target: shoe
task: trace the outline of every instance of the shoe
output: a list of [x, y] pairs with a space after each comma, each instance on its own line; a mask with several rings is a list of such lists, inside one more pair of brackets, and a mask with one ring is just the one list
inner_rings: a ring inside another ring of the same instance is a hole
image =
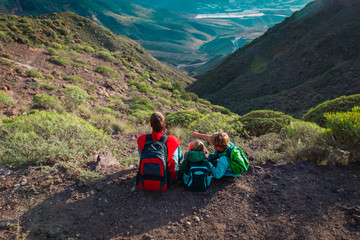
[[236, 181], [234, 177], [224, 177], [224, 181], [231, 183], [235, 183], [235, 181]]

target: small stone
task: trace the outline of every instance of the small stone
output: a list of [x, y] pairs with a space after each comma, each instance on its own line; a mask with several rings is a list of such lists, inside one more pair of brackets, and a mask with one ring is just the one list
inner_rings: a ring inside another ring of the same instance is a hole
[[28, 183], [27, 179], [23, 179], [21, 183], [22, 186], [24, 186]]
[[129, 230], [128, 232], [127, 230], [125, 233], [125, 236], [129, 236], [130, 234]]
[[187, 226], [191, 226], [191, 222], [190, 221], [186, 221], [185, 223]]
[[348, 221], [350, 225], [354, 227], [357, 226], [357, 222], [354, 218], [350, 218]]
[[198, 223], [200, 222], [200, 218], [198, 216], [194, 216], [194, 221]]
[[100, 192], [104, 190], [104, 187], [101, 185], [97, 185], [96, 188], [97, 191]]
[[17, 220], [15, 219], [8, 219], [10, 220], [0, 221], [0, 229], [8, 230], [10, 229], [10, 225], [12, 224], [16, 224], [17, 222]]
[[6, 176], [10, 175], [11, 171], [9, 170], [4, 169], [0, 169], [0, 175], [2, 175]]

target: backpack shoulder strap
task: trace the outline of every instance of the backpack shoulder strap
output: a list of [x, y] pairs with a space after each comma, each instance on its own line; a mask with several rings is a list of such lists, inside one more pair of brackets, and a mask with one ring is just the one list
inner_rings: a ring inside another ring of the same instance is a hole
[[153, 141], [152, 136], [151, 134], [147, 134], [146, 137], [146, 142], [148, 142]]
[[163, 134], [159, 141], [165, 144], [168, 136], [164, 134]]

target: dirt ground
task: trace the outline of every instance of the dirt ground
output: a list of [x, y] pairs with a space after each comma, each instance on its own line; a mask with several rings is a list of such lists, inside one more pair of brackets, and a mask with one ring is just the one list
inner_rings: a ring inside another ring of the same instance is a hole
[[[163, 193], [143, 192], [138, 190], [135, 185], [136, 168], [120, 166], [104, 169], [99, 180], [86, 184], [77, 180], [66, 172], [55, 176], [42, 175], [40, 171], [33, 168], [18, 170], [0, 169], [0, 239], [27, 239], [31, 240], [46, 239], [89, 240], [150, 239], [259, 239], [297, 239], [356, 240], [360, 239], [360, 164], [341, 167], [329, 166], [316, 166], [313, 162], [283, 163], [277, 164], [269, 162], [265, 164], [252, 164], [248, 172], [238, 178], [235, 184], [214, 179], [206, 194], [187, 192], [182, 184], [176, 183]], [[14, 45], [7, 45], [4, 49], [12, 55], [17, 68], [1, 66], [0, 73], [3, 77], [0, 87], [17, 101], [17, 106], [0, 110], [8, 116], [19, 115], [28, 110], [25, 106], [31, 106], [31, 100], [35, 94], [48, 92], [38, 88], [37, 81], [26, 76], [25, 68], [44, 69], [55, 76], [55, 80], [49, 82], [59, 87], [53, 95], [60, 94], [60, 88], [68, 83], [59, 81], [57, 73], [62, 71], [64, 76], [75, 74], [90, 80], [95, 89], [99, 104], [114, 94], [126, 94], [126, 84], [119, 84], [117, 92], [98, 83], [104, 83], [105, 79], [92, 71], [83, 72], [76, 68], [68, 67], [64, 69], [49, 63], [49, 57], [43, 49], [30, 48]], [[87, 65], [94, 67], [105, 63], [89, 55]], [[136, 147], [129, 146], [129, 151], [133, 152]], [[137, 137], [131, 136], [133, 140]]]
[[[165, 193], [139, 191], [135, 185], [136, 168], [119, 166], [103, 170], [101, 179], [88, 184], [73, 181], [65, 175], [52, 179], [39, 175], [38, 170], [1, 171], [0, 202], [0, 239], [15, 239], [16, 231], [29, 232], [27, 239], [193, 239], [350, 239], [360, 239], [360, 164], [343, 167], [327, 166], [317, 166], [311, 162], [285, 163], [275, 164], [269, 163], [252, 165], [248, 172], [238, 178], [236, 184], [214, 179], [206, 194], [189, 192], [179, 183], [174, 184]], [[4, 225], [8, 222], [13, 222], [14, 226], [10, 229]]]

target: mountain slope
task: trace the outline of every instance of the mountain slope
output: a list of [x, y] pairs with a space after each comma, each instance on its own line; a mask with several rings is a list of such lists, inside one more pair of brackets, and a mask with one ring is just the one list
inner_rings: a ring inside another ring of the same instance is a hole
[[307, 109], [314, 106], [327, 99], [331, 99], [346, 94], [354, 94], [359, 92], [360, 86], [359, 76], [360, 34], [360, 0], [350, 1], [327, 0], [312, 2], [302, 10], [293, 14], [290, 18], [268, 30], [265, 34], [233, 54], [216, 68], [198, 77], [197, 81], [192, 85], [188, 89], [217, 104], [225, 106], [238, 113], [245, 113], [254, 109], [269, 109], [278, 110], [298, 116]]
[[[25, 16], [34, 16], [56, 12], [71, 11], [88, 18], [110, 29], [115, 33], [125, 35], [141, 43], [156, 58], [171, 65], [195, 74], [209, 69], [240, 46], [234, 43], [241, 36], [243, 44], [262, 34], [267, 28], [279, 22], [291, 14], [293, 7], [299, 8], [311, 0], [296, 0], [279, 5], [276, 1], [245, 1], [237, 2], [205, 0], [187, 1], [173, 1], [169, 0], [156, 2], [129, 0], [90, 0], [86, 1], [60, 0], [53, 1], [45, 0], [5, 0], [0, 3], [0, 12]], [[225, 46], [220, 49], [208, 47], [218, 45]], [[237, 17], [229, 17], [228, 13], [238, 15]], [[212, 43], [206, 47], [201, 47], [208, 43]], [[199, 13], [204, 16], [196, 18]], [[206, 62], [211, 62], [208, 66]]]

